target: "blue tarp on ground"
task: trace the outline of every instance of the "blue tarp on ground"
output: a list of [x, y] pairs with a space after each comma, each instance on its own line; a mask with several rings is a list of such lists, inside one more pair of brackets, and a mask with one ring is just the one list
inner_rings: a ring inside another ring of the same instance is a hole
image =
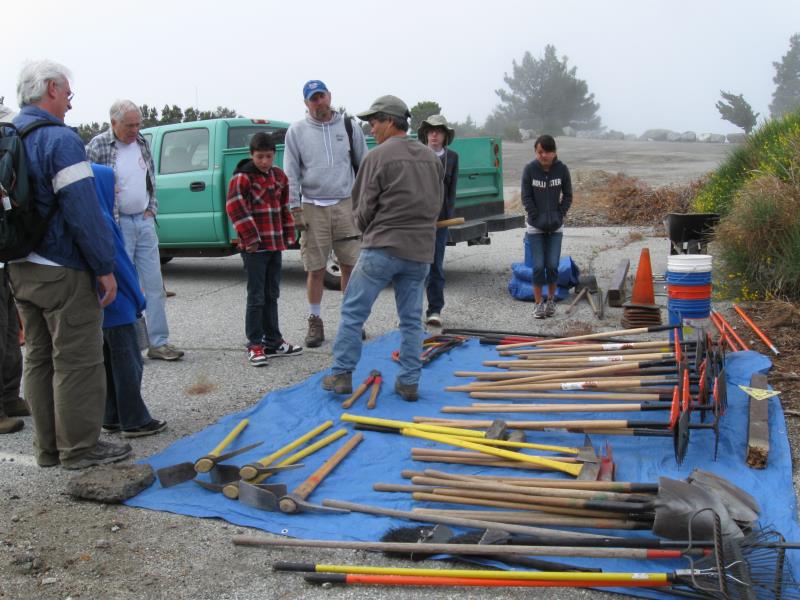
[[[800, 540], [791, 472], [791, 457], [779, 398], [770, 398], [770, 451], [767, 469], [754, 471], [745, 465], [749, 398], [736, 386], [749, 384], [751, 373], [767, 371], [771, 362], [763, 355], [748, 351], [727, 356], [729, 409], [722, 419], [718, 461], [713, 462], [713, 435], [708, 431], [693, 431], [683, 467], [676, 466], [670, 438], [608, 437], [596, 436], [591, 440], [598, 451], [607, 439], [612, 444], [618, 481], [657, 482], [659, 477], [685, 478], [695, 466], [725, 477], [755, 496], [763, 506], [761, 525], [777, 528], [788, 540]], [[192, 461], [211, 450], [242, 418], [249, 417], [250, 424], [230, 449], [263, 440], [262, 446], [232, 460], [239, 465], [259, 459], [327, 420], [335, 421], [329, 432], [349, 424], [339, 422], [341, 397], [320, 390], [321, 372], [292, 387], [270, 393], [249, 410], [228, 416], [200, 432], [180, 440], [161, 453], [146, 459], [155, 469], [185, 461]], [[389, 527], [406, 526], [410, 523], [362, 514], [330, 515], [268, 513], [251, 508], [187, 482], [165, 490], [158, 482], [126, 503], [130, 505], [200, 517], [219, 517], [232, 523], [299, 538], [377, 540]], [[366, 346], [359, 369], [353, 375], [354, 386], [366, 378], [371, 369], [381, 370], [385, 381], [375, 410], [366, 410], [366, 395], [356, 402], [349, 413], [410, 421], [414, 415], [440, 416], [440, 406], [471, 403], [467, 394], [443, 391], [445, 386], [462, 384], [467, 380], [453, 376], [456, 370], [486, 370], [481, 361], [498, 357], [493, 346], [482, 346], [474, 339], [435, 360], [424, 369], [419, 403], [406, 403], [393, 393], [393, 384], [398, 368], [389, 355], [400, 346], [398, 332], [377, 339]], [[410, 448], [437, 445], [396, 435], [366, 432], [364, 442], [311, 494], [310, 501], [332, 498], [405, 510], [413, 508], [408, 494], [373, 492], [374, 482], [410, 483], [400, 477], [401, 470], [430, 468], [479, 474], [511, 474], [503, 470], [410, 461]], [[639, 561], [603, 559], [602, 568], [607, 571], [669, 571], [687, 566], [685, 561]], [[295, 488], [344, 442], [340, 441], [305, 460], [305, 468], [280, 474], [269, 481]], [[529, 441], [562, 445], [580, 445], [583, 436], [564, 432], [527, 432]], [[613, 418], [667, 420], [667, 413], [650, 412], [604, 415]], [[665, 596], [654, 591], [640, 589], [619, 591], [653, 598]], [[601, 414], [572, 413], [568, 418], [603, 418]], [[547, 415], [513, 415], [513, 419], [547, 419]], [[563, 561], [591, 565], [591, 559], [569, 559]], [[800, 580], [796, 559], [793, 568], [795, 578]], [[461, 506], [436, 505], [440, 508], [466, 508]], [[270, 368], [291, 368], [288, 363]], [[495, 418], [491, 414], [475, 418]]]

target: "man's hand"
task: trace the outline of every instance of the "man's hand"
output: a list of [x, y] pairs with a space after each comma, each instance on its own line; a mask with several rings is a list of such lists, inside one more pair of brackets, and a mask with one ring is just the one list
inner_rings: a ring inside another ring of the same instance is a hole
[[104, 308], [115, 300], [117, 292], [117, 283], [113, 273], [109, 273], [108, 275], [97, 276], [98, 288], [101, 295], [99, 299], [100, 307]]
[[259, 247], [259, 243], [260, 242], [256, 241], [245, 247], [245, 252], [249, 253], [253, 253], [258, 251]]
[[145, 210], [143, 214], [144, 218], [154, 218], [154, 213], [149, 210]]
[[290, 209], [295, 223], [296, 228], [301, 231], [305, 231], [307, 229], [307, 225], [305, 221], [302, 207], [297, 207]]

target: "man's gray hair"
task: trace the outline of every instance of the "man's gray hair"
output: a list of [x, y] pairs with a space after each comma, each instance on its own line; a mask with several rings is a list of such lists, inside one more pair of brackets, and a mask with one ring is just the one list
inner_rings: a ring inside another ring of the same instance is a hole
[[17, 99], [20, 107], [39, 102], [45, 95], [49, 81], [54, 81], [64, 85], [71, 77], [70, 71], [62, 65], [51, 60], [41, 60], [39, 61], [31, 61], [24, 65], [20, 73], [17, 86]]
[[117, 100], [112, 105], [109, 112], [110, 118], [114, 121], [119, 122], [123, 120], [126, 114], [133, 111], [137, 111], [141, 116], [141, 110], [135, 103], [130, 100]]

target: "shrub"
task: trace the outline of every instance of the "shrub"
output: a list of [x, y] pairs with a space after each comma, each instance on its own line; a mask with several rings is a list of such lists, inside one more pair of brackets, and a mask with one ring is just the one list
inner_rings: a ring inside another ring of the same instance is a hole
[[789, 172], [788, 182], [773, 174], [764, 174], [747, 182], [735, 196], [729, 214], [721, 220], [716, 232], [716, 244], [719, 256], [722, 260], [723, 281], [736, 288], [735, 292], [740, 298], [748, 300], [781, 297], [791, 299], [800, 299], [800, 173], [794, 170], [800, 166], [800, 152], [786, 167]]
[[723, 216], [731, 210], [735, 196], [748, 181], [765, 174], [771, 174], [783, 181], [788, 181], [791, 176], [786, 169], [786, 164], [790, 162], [794, 144], [800, 137], [800, 109], [778, 119], [767, 121], [748, 137], [744, 145], [734, 150], [722, 166], [713, 173], [694, 199], [693, 207], [696, 212], [716, 212]]
[[668, 212], [687, 213], [701, 181], [696, 181], [684, 186], [667, 186], [652, 188], [641, 180], [618, 173], [608, 181], [604, 189], [600, 190], [598, 202], [608, 207], [609, 223], [616, 224], [639, 225], [660, 225]]

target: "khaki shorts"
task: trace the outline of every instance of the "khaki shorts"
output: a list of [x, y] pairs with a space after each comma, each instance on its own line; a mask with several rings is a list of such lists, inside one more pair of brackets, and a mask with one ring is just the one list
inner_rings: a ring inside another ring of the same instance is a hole
[[320, 206], [308, 203], [303, 203], [303, 215], [307, 228], [301, 234], [300, 244], [303, 263], [306, 271], [316, 271], [326, 267], [328, 258], [333, 249], [340, 264], [352, 266], [356, 263], [360, 248], [360, 239], [353, 239], [335, 242], [335, 240], [360, 235], [355, 225], [352, 212], [352, 200], [348, 198], [330, 206]]

